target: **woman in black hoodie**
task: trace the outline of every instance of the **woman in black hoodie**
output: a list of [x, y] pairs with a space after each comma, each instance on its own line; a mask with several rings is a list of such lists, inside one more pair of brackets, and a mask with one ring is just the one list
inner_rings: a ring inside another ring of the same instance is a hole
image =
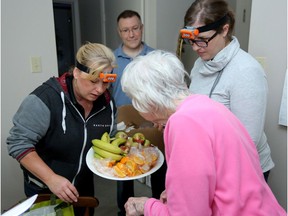
[[91, 146], [91, 139], [100, 138], [103, 133], [108, 132], [112, 137], [116, 130], [116, 108], [108, 90], [110, 80], [99, 78], [100, 74], [105, 76], [109, 75], [115, 66], [115, 58], [113, 52], [103, 44], [87, 43], [78, 50], [76, 57], [76, 66], [71, 73], [66, 73], [57, 78], [53, 77], [48, 80], [37, 88], [25, 98], [20, 107], [13, 118], [13, 126], [10, 131], [10, 135], [7, 139], [8, 150], [9, 154], [19, 162], [24, 172], [24, 189], [27, 196], [44, 193], [53, 193], [62, 200], [68, 202], [76, 202], [78, 196], [94, 196], [93, 174], [88, 168], [85, 162], [86, 155]]

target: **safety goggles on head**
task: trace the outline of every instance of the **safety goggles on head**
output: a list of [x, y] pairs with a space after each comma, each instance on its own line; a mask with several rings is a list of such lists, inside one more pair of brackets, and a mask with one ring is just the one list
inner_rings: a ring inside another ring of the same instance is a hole
[[[217, 34], [215, 33], [209, 40], [209, 41], [199, 40], [195, 40], [195, 38], [197, 38], [199, 34], [200, 33], [208, 31], [217, 29], [217, 28], [225, 23], [227, 19], [227, 14], [220, 19], [212, 23], [208, 24], [204, 26], [198, 27], [197, 28], [192, 26], [186, 26], [182, 29], [180, 31], [181, 38], [185, 41], [191, 44], [196, 43], [199, 47], [200, 44], [200, 47], [206, 47], [208, 46], [208, 42], [216, 36]], [[190, 42], [191, 40], [191, 43]]]
[[[106, 73], [104, 72], [100, 72], [99, 76], [99, 80], [100, 79], [104, 82], [115, 82], [117, 77], [117, 74]], [[89, 68], [83, 65], [77, 61], [76, 62], [76, 67], [80, 70], [86, 73], [89, 73]]]

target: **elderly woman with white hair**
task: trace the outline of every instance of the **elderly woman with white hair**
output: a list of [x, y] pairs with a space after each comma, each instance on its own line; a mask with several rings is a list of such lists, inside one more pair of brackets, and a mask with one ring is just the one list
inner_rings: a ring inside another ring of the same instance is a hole
[[152, 52], [145, 56], [139, 56], [126, 67], [121, 82], [123, 91], [132, 99], [132, 103], [135, 108], [145, 119], [157, 124], [165, 125], [164, 133], [165, 151], [167, 164], [166, 183], [166, 189], [162, 194], [160, 200], [144, 197], [130, 197], [125, 205], [126, 215], [179, 215], [184, 216], [223, 215], [236, 216], [259, 215], [267, 216], [276, 215], [287, 215], [279, 204], [264, 179], [255, 145], [241, 122], [223, 105], [210, 99], [206, 96], [190, 93], [185, 81], [187, 73], [179, 59], [174, 54], [164, 51], [158, 50]]

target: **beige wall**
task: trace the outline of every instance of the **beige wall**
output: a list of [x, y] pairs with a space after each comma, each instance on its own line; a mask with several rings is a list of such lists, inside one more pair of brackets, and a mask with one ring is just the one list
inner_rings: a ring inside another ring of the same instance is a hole
[[[1, 96], [1, 212], [22, 199], [25, 198], [23, 188], [23, 177], [17, 161], [8, 156], [6, 145], [6, 140], [8, 132], [12, 125], [12, 117], [21, 102], [26, 95], [49, 77], [58, 74], [57, 66], [55, 38], [53, 17], [52, 0], [1, 0], [1, 28], [2, 26], [1, 43]], [[32, 73], [30, 69], [30, 56], [40, 56], [42, 61], [42, 73]]]
[[287, 209], [287, 127], [278, 125], [279, 111], [287, 64], [287, 0], [278, 0], [276, 4], [271, 4], [271, 1], [267, 0], [252, 0], [252, 11], [250, 27], [249, 52], [256, 57], [265, 57], [265, 64], [264, 68], [267, 74], [269, 92], [265, 130], [272, 153], [272, 157], [275, 163], [275, 168], [272, 169], [269, 184], [281, 205]]

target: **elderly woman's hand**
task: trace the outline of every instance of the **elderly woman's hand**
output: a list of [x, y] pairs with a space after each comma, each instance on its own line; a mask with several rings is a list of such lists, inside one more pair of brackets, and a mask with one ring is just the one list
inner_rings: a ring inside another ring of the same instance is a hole
[[134, 197], [130, 197], [127, 202], [126, 201], [124, 208], [125, 206], [126, 216], [139, 216], [144, 215], [144, 208], [145, 202], [149, 199], [146, 197], [137, 197], [139, 198]]
[[167, 201], [167, 197], [166, 190], [165, 190], [161, 193], [160, 197], [160, 201], [165, 204]]

